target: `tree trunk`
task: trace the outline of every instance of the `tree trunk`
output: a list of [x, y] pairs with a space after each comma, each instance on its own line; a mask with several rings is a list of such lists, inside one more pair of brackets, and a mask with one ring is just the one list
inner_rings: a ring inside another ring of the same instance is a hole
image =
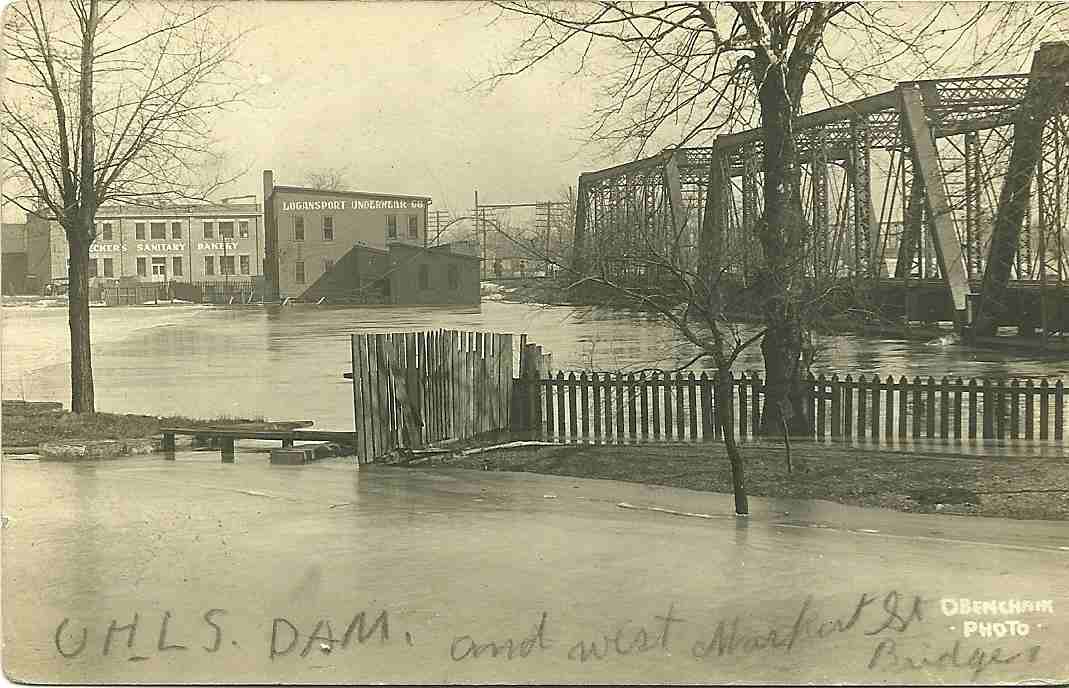
[[72, 391], [71, 410], [75, 413], [95, 413], [95, 394], [91, 358], [89, 295], [88, 275], [89, 267], [89, 240], [76, 236], [76, 232], [68, 232], [68, 240], [70, 259], [68, 295], [69, 301], [69, 322], [71, 349], [71, 379]]
[[716, 420], [721, 430], [724, 443], [731, 467], [733, 488], [735, 504], [735, 511], [737, 515], [748, 515], [748, 500], [745, 487], [744, 462], [741, 453], [735, 440], [733, 397], [734, 387], [732, 374], [729, 369], [719, 369], [717, 375], [717, 387]]
[[[762, 341], [766, 378], [766, 392], [762, 420], [762, 435], [781, 434], [784, 420], [791, 434], [807, 434], [808, 424], [799, 376], [802, 347], [802, 324], [798, 306], [801, 295], [807, 228], [801, 205], [797, 151], [793, 128], [793, 113], [782, 71], [774, 67], [767, 71], [759, 93], [764, 149], [764, 216], [757, 229], [764, 253], [761, 280], [763, 286], [762, 307], [767, 332]], [[790, 417], [785, 419], [782, 411], [787, 408], [791, 409]]]
[[69, 183], [64, 188], [65, 205], [73, 215], [73, 222], [65, 226], [70, 255], [68, 276], [69, 324], [71, 340], [72, 413], [95, 413], [95, 394], [91, 358], [89, 294], [89, 248], [95, 236], [94, 220], [97, 208], [95, 169], [94, 52], [94, 41], [97, 28], [99, 0], [90, 0], [83, 28], [80, 60], [79, 103], [79, 135], [80, 143], [77, 194]]

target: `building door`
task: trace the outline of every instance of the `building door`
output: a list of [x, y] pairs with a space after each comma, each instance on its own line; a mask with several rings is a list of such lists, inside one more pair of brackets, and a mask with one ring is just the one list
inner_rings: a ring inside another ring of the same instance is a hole
[[152, 281], [157, 282], [167, 282], [167, 271], [166, 258], [162, 257], [152, 257]]

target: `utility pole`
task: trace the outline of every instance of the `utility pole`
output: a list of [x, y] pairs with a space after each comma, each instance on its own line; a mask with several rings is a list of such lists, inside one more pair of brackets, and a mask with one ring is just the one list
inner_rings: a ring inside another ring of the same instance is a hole
[[552, 211], [552, 203], [548, 201], [537, 204], [536, 226], [541, 225], [543, 247], [542, 248], [544, 268], [544, 274], [548, 277], [550, 270], [550, 235]]
[[[435, 210], [435, 230], [436, 234], [435, 238], [434, 245], [440, 245], [440, 239], [444, 224], [448, 224], [448, 211]], [[443, 213], [445, 216], [445, 222], [443, 223]]]
[[487, 260], [486, 231], [485, 223], [482, 219], [482, 215], [480, 211], [478, 193], [476, 188], [474, 194], [475, 209], [476, 231], [477, 240], [480, 236], [480, 224], [481, 226], [481, 277], [484, 281], [487, 275], [486, 260]]

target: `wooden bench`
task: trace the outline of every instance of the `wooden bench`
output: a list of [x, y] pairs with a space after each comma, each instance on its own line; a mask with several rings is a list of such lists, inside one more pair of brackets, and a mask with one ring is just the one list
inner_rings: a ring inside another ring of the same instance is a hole
[[298, 429], [284, 430], [260, 430], [244, 427], [207, 427], [191, 428], [167, 427], [161, 429], [162, 437], [162, 449], [173, 459], [176, 446], [175, 437], [179, 435], [218, 440], [223, 462], [232, 463], [234, 459], [234, 447], [237, 439], [280, 440], [283, 448], [293, 447], [295, 441], [328, 441], [355, 446], [355, 434], [351, 432], [326, 431]]

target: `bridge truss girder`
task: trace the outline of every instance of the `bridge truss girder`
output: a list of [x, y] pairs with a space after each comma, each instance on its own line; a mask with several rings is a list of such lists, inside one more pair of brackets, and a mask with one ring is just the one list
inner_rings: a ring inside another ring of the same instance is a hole
[[[902, 82], [891, 91], [798, 117], [796, 124], [804, 213], [812, 227], [805, 268], [813, 279], [941, 279], [962, 325], [969, 321], [977, 287], [999, 276], [990, 271], [992, 242], [1011, 249], [1010, 271], [1002, 281], [1066, 283], [1069, 277], [1069, 97], [1064, 93], [1069, 67], [1059, 56], [1069, 51], [1069, 44], [1055, 42], [1038, 50], [1030, 73]], [[745, 284], [761, 254], [754, 230], [763, 210], [762, 142], [760, 128], [718, 137], [712, 146], [667, 149], [654, 156], [580, 176], [576, 223], [577, 267], [605, 272], [607, 266], [678, 259], [701, 275], [733, 272]], [[1037, 97], [1054, 95], [1049, 114], [1034, 141], [1036, 162], [1027, 177], [1025, 211], [1010, 247], [993, 220], [1003, 211], [999, 200], [1007, 184], [1020, 183], [1020, 172], [1009, 173], [1016, 128], [1035, 111]]]

